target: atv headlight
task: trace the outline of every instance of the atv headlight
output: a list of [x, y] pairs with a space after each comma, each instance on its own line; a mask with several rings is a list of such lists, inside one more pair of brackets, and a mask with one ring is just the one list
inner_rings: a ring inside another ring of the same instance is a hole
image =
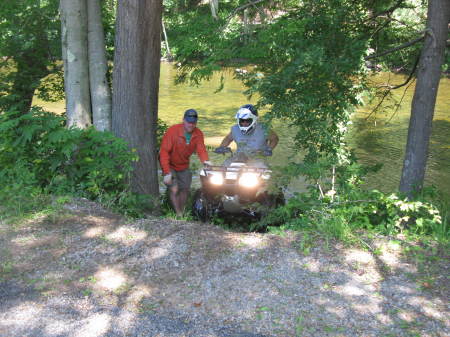
[[221, 174], [211, 174], [211, 176], [209, 178], [210, 183], [214, 185], [222, 185], [224, 181], [223, 175]]
[[239, 179], [239, 185], [241, 186], [250, 188], [255, 187], [258, 185], [258, 175], [254, 173], [248, 172], [244, 173], [243, 173]]

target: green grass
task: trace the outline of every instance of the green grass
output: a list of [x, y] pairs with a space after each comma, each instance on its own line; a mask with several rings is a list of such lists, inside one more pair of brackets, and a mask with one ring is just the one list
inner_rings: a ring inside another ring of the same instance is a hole
[[17, 196], [10, 199], [0, 199], [3, 203], [2, 207], [0, 210], [0, 221], [7, 225], [11, 225], [15, 227], [20, 226], [24, 223], [44, 215], [48, 215], [56, 211], [55, 205], [52, 203], [51, 196], [42, 194], [43, 195], [35, 195], [34, 197], [24, 196]]

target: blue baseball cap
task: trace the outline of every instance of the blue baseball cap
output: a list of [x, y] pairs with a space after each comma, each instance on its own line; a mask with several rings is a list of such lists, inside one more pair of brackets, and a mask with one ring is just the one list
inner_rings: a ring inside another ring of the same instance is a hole
[[192, 123], [196, 123], [198, 118], [198, 115], [196, 110], [192, 109], [189, 109], [184, 112], [184, 119], [188, 122]]

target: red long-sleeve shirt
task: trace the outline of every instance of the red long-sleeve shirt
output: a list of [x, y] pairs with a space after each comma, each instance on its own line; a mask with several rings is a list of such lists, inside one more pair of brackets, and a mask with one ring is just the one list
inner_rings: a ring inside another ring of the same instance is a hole
[[208, 159], [208, 154], [205, 147], [203, 134], [197, 127], [193, 130], [190, 143], [186, 144], [185, 132], [183, 124], [176, 124], [169, 128], [164, 135], [161, 143], [160, 154], [160, 163], [163, 173], [164, 174], [168, 174], [171, 168], [176, 171], [186, 170], [189, 166], [189, 157], [196, 151], [202, 163]]

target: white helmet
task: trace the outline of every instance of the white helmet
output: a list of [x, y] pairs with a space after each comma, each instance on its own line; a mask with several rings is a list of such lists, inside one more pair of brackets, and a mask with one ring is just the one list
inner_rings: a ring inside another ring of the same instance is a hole
[[[237, 119], [237, 123], [240, 129], [243, 134], [247, 134], [251, 132], [254, 128], [256, 124], [258, 116], [258, 113], [256, 108], [251, 104], [248, 104], [241, 106], [237, 112], [235, 118]], [[246, 121], [251, 122], [247, 125], [243, 125], [241, 124]]]

